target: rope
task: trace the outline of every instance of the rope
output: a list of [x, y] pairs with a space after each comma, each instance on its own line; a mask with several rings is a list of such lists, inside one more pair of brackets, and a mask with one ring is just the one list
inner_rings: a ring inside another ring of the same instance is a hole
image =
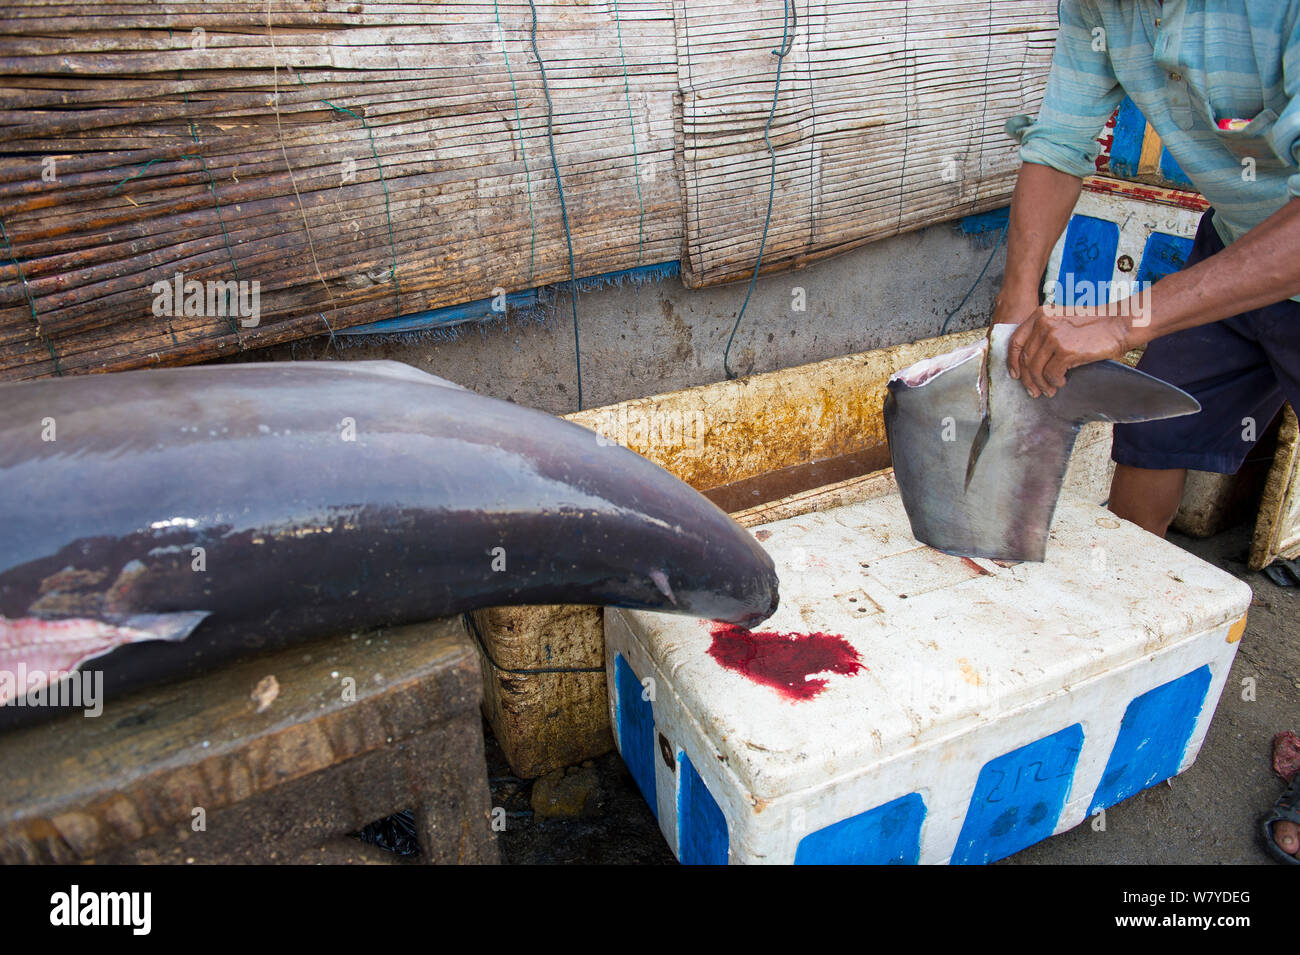
[[488, 650], [485, 640], [474, 619], [472, 613], [466, 612], [461, 615], [470, 630], [488, 662], [498, 671], [509, 673], [524, 674], [561, 673], [604, 673], [604, 667], [562, 667], [540, 668], [508, 668], [499, 665]]
[[[808, 72], [808, 98], [810, 113], [809, 146], [809, 232], [807, 250], [811, 254], [815, 242], [816, 210], [817, 197], [822, 188], [821, 175], [821, 168], [817, 163], [817, 156], [815, 147], [817, 118], [814, 82], [814, 74], [810, 64]], [[825, 29], [825, 11], [823, 7], [823, 38]], [[811, 19], [808, 20], [810, 37], [811, 35]]]
[[1006, 236], [1009, 226], [1009, 218], [1002, 228], [997, 240], [984, 266], [974, 282], [958, 304], [946, 317], [940, 329], [940, 335], [946, 334], [949, 323], [955, 314], [959, 312], [981, 281]]
[[797, 18], [797, 10], [793, 10], [791, 0], [783, 0], [783, 30], [781, 47], [770, 52], [777, 57], [777, 66], [773, 97], [763, 136], [770, 158], [770, 174], [769, 193], [765, 221], [756, 262], [746, 295], [734, 324], [724, 352], [724, 371], [728, 380], [737, 377], [729, 365], [729, 353], [737, 330], [744, 315], [759, 273], [771, 220], [777, 167], [777, 158], [770, 140], [770, 131], [779, 96], [782, 64], [792, 47], [797, 22], [791, 23], [792, 11]]
[[328, 354], [328, 349], [332, 346], [336, 348], [335, 341], [335, 333], [328, 320], [322, 312], [318, 312], [318, 318], [319, 316], [329, 332], [329, 339], [326, 346], [326, 351]]
[[11, 245], [1, 216], [0, 218], [0, 236], [18, 275], [36, 327], [38, 336], [44, 343], [51, 356], [56, 374], [61, 377], [63, 373], [51, 339], [43, 331], [37, 312], [33, 295], [31, 291], [24, 273]]
[[[226, 247], [229, 254], [236, 281], [240, 282], [237, 262], [234, 255], [229, 234], [226, 228], [220, 202], [216, 193], [215, 182], [203, 156], [196, 154], [187, 154], [180, 157], [182, 159], [195, 159], [199, 161], [208, 179], [209, 189], [212, 195]], [[228, 314], [232, 330], [239, 340], [239, 328], [232, 314]], [[227, 288], [226, 293], [228, 307], [230, 293]], [[227, 307], [226, 311], [230, 313], [231, 309]]]
[[[215, 187], [215, 182], [203, 156], [196, 154], [183, 154], [180, 159], [197, 159], [206, 174], [226, 249], [230, 258], [236, 282], [240, 282], [238, 267], [228, 231], [225, 224], [221, 205]], [[230, 291], [226, 290], [226, 309], [232, 330], [242, 351], [243, 345], [239, 327], [229, 307]], [[190, 119], [189, 124], [192, 140], [197, 145], [201, 145], [195, 123]], [[169, 331], [175, 344], [176, 336], [169, 317]], [[188, 91], [182, 90], [184, 102], [189, 106]], [[145, 169], [150, 164], [146, 162]], [[143, 168], [139, 171], [143, 174]]]
[[906, 181], [906, 166], [911, 120], [910, 112], [912, 97], [909, 93], [909, 83], [913, 70], [908, 68], [907, 59], [907, 50], [909, 39], [909, 4], [903, 3], [904, 20], [903, 43], [904, 93], [904, 136], [900, 167], [898, 212], [895, 233], [901, 233]]
[[639, 211], [638, 253], [637, 266], [641, 266], [644, 237], [644, 223], [645, 211], [639, 173], [639, 155], [637, 147], [635, 124], [630, 96], [629, 80], [621, 31], [621, 23], [618, 4], [618, 0], [614, 0], [613, 7], [618, 39], [620, 57], [623, 75], [625, 95], [631, 132], [635, 182], [637, 192]]
[[516, 126], [521, 158], [525, 170], [527, 195], [531, 229], [529, 267], [529, 286], [534, 282], [535, 266], [536, 221], [534, 212], [531, 185], [531, 176], [526, 157], [520, 103], [519, 97], [505, 42], [504, 30], [501, 22], [498, 1], [494, 0], [494, 8], [500, 41], [514, 100], [516, 121]]
[[400, 287], [398, 277], [394, 230], [391, 216], [390, 195], [384, 174], [382, 164], [375, 144], [372, 130], [365, 118], [346, 108], [338, 106], [326, 100], [321, 99], [322, 103], [341, 113], [347, 114], [360, 121], [367, 132], [379, 175], [385, 198], [385, 208], [392, 260], [393, 280], [397, 305], [396, 314], [401, 316]]
[[972, 213], [977, 203], [979, 196], [979, 184], [982, 177], [984, 142], [987, 129], [987, 108], [991, 93], [989, 89], [989, 77], [993, 40], [992, 20], [993, 16], [993, 0], [989, 0], [988, 11], [989, 22], [988, 41], [983, 81], [984, 92], [979, 139], [978, 165], [976, 171], [976, 180], [975, 193], [972, 197], [970, 206]]
[[553, 107], [544, 65], [538, 49], [536, 37], [537, 13], [534, 0], [528, 0], [532, 15], [530, 33], [531, 45], [540, 71], [547, 110], [547, 133], [552, 167], [556, 182], [562, 218], [567, 242], [570, 278], [569, 287], [573, 321], [578, 410], [582, 410], [582, 384], [580, 346], [577, 309], [576, 272], [571, 233], [563, 188], [556, 156], [553, 126]]
[[273, 96], [272, 103], [275, 114], [278, 138], [286, 168], [289, 173], [306, 235], [312, 260], [317, 276], [325, 290], [332, 305], [337, 308], [336, 301], [320, 267], [304, 205], [296, 181], [296, 177], [290, 163], [283, 135], [278, 94], [278, 68], [275, 43], [272, 27], [272, 0], [267, 1], [267, 31], [273, 55]]

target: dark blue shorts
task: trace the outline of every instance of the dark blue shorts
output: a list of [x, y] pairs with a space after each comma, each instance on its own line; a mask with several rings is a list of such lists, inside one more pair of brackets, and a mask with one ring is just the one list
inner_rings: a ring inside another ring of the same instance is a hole
[[[1288, 300], [1205, 325], [1178, 331], [1150, 342], [1137, 368], [1182, 388], [1198, 400], [1203, 409], [1197, 414], [1145, 423], [1115, 426], [1112, 457], [1117, 463], [1147, 469], [1187, 468], [1220, 473], [1236, 473], [1252, 446], [1287, 399], [1300, 410], [1300, 302]], [[1211, 220], [1212, 209], [1203, 215], [1186, 268], [1224, 249]]]

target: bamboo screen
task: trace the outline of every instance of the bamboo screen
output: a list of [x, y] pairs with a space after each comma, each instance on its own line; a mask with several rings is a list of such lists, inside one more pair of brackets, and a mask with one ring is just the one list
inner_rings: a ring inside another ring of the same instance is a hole
[[[777, 269], [889, 234], [1006, 202], [1015, 156], [1000, 127], [1010, 113], [1034, 110], [1041, 95], [1055, 27], [1051, 0], [951, 3], [664, 0], [534, 4], [512, 2], [338, 2], [334, 0], [56, 3], [6, 0], [0, 29], [0, 380], [181, 363], [560, 281], [580, 276], [681, 259], [688, 285], [744, 278], [754, 266], [771, 191], [774, 207], [763, 262]], [[778, 61], [782, 84], [772, 111]]]

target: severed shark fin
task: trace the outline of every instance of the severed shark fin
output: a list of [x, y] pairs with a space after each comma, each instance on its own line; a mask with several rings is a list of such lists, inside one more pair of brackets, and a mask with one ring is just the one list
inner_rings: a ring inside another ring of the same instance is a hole
[[994, 325], [986, 341], [922, 362], [896, 373], [889, 382], [884, 411], [887, 435], [902, 499], [917, 539], [952, 554], [1011, 560], [1042, 561], [1048, 532], [1076, 436], [1082, 424], [1090, 421], [1139, 422], [1197, 413], [1200, 404], [1180, 389], [1119, 362], [1104, 361], [1073, 368], [1054, 397], [1032, 399], [1006, 368], [1007, 347], [1015, 325]]

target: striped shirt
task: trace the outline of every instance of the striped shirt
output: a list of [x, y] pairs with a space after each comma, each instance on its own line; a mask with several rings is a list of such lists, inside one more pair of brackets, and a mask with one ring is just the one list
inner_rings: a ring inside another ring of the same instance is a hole
[[1006, 130], [1021, 143], [1020, 158], [1081, 177], [1093, 173], [1100, 146], [1095, 140], [1125, 93], [1137, 105], [1183, 171], [1215, 208], [1215, 227], [1228, 245], [1300, 193], [1300, 0], [1148, 0], [1060, 0], [1060, 27], [1044, 99], [1036, 120], [1022, 114], [1007, 121]]

